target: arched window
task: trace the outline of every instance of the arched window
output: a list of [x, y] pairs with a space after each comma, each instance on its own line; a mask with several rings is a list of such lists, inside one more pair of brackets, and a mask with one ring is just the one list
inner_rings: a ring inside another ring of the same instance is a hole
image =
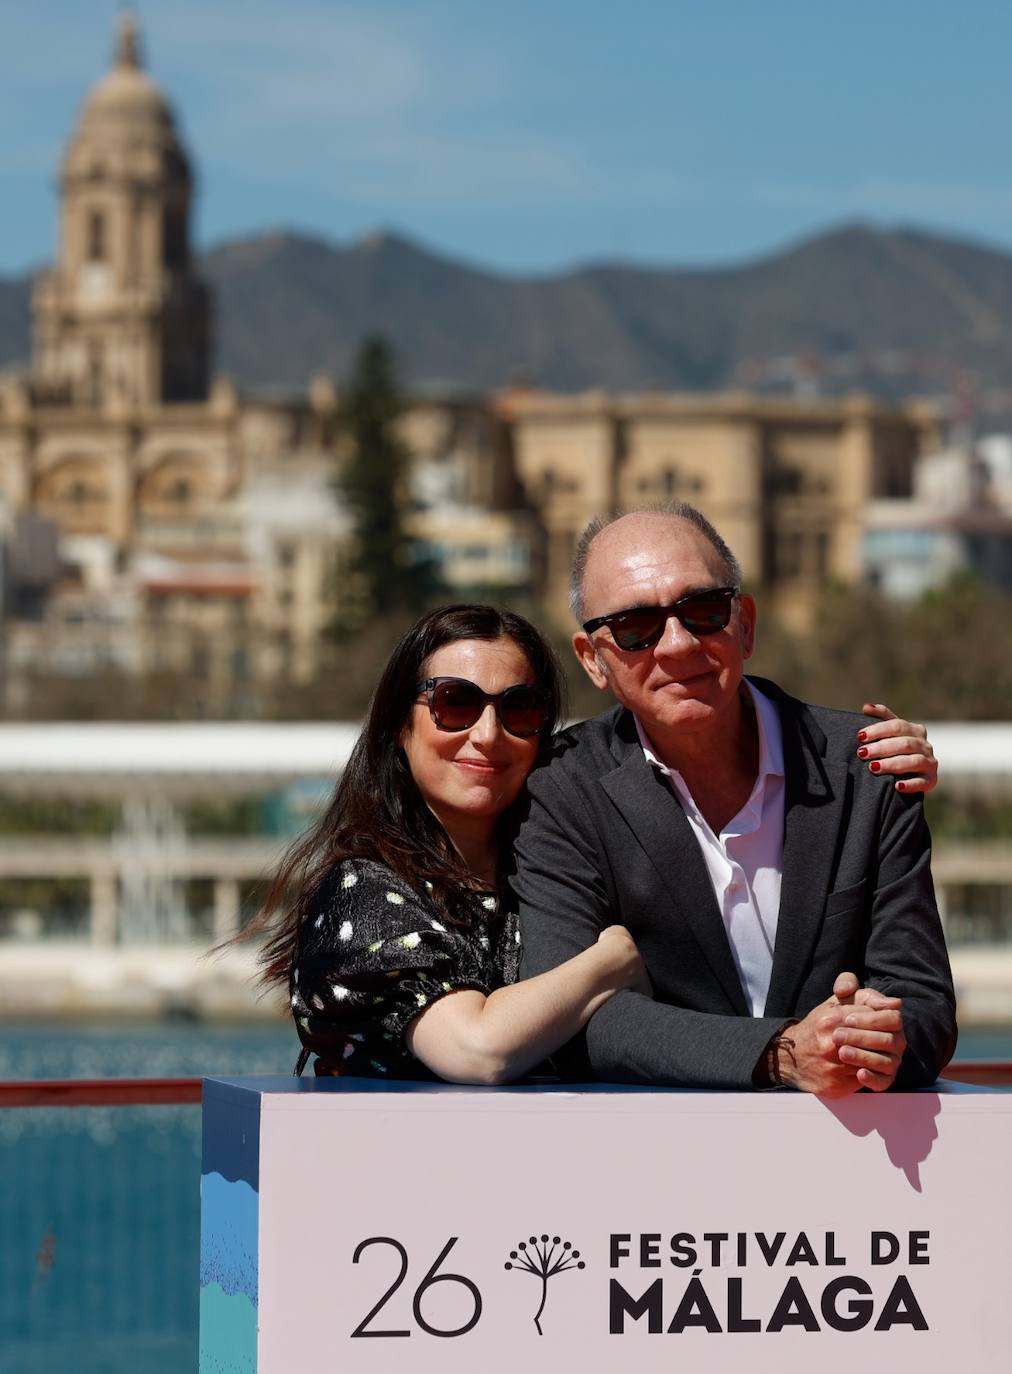
[[201, 455], [193, 452], [179, 451], [164, 455], [140, 480], [137, 490], [137, 498], [140, 509], [145, 516], [160, 519], [176, 520], [195, 511], [207, 494], [206, 482], [201, 475]]
[[39, 476], [35, 489], [33, 504], [39, 513], [55, 521], [65, 533], [106, 533], [111, 511], [110, 490], [106, 466], [100, 458], [88, 455], [69, 455]]

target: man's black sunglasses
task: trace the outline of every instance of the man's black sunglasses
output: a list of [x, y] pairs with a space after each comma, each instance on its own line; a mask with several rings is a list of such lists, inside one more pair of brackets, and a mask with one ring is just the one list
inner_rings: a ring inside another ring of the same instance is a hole
[[549, 721], [550, 705], [547, 693], [534, 685], [516, 684], [496, 694], [487, 693], [470, 680], [456, 677], [436, 677], [427, 679], [418, 685], [417, 692], [426, 696], [431, 717], [438, 729], [451, 732], [463, 731], [475, 725], [490, 701], [494, 706], [497, 718], [504, 730], [517, 737], [528, 738], [538, 734]]
[[639, 606], [584, 621], [583, 628], [588, 634], [603, 626], [608, 627], [617, 646], [628, 651], [644, 649], [656, 644], [663, 634], [667, 620], [673, 614], [693, 636], [706, 636], [722, 630], [729, 622], [732, 602], [739, 592], [736, 587], [723, 587], [692, 592], [666, 606]]

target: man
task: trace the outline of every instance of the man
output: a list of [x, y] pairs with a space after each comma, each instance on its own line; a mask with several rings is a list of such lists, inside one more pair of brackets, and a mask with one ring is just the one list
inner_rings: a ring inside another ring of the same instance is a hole
[[932, 1083], [955, 1047], [954, 995], [930, 874], [929, 839], [920, 798], [888, 785], [855, 756], [856, 718], [848, 713], [803, 705], [769, 682], [743, 678], [755, 642], [756, 606], [740, 589], [740, 571], [726, 544], [699, 511], [682, 504], [668, 513], [642, 512], [589, 526], [574, 565], [575, 652], [592, 681], [616, 699], [611, 710], [560, 735], [550, 763], [530, 778], [531, 810], [518, 839], [516, 880], [528, 976], [552, 967], [589, 945], [611, 921], [629, 926], [654, 984], [654, 997], [620, 992], [595, 1014], [575, 1050], [598, 1079], [721, 1088], [786, 1085], [831, 1096]]

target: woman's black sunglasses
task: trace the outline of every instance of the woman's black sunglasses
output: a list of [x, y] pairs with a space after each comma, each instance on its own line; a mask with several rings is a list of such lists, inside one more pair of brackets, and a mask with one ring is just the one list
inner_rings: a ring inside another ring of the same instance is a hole
[[431, 717], [438, 729], [451, 732], [463, 731], [475, 725], [490, 701], [494, 706], [497, 718], [504, 730], [517, 737], [528, 738], [538, 734], [548, 722], [550, 711], [549, 696], [541, 689], [533, 685], [516, 684], [499, 693], [488, 694], [470, 680], [454, 677], [437, 677], [427, 679], [418, 685], [417, 692], [426, 696]]
[[689, 593], [673, 603], [665, 606], [640, 606], [598, 617], [584, 622], [583, 628], [588, 634], [605, 625], [609, 628], [617, 647], [629, 651], [644, 649], [656, 644], [663, 634], [667, 619], [673, 614], [693, 636], [705, 636], [722, 630], [729, 623], [732, 601], [738, 594], [736, 587], [721, 587]]

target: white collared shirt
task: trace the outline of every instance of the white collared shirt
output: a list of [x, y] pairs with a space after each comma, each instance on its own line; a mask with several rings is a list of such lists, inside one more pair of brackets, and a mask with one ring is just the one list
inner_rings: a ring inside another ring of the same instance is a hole
[[750, 796], [741, 811], [716, 835], [696, 805], [682, 777], [659, 758], [639, 719], [635, 721], [646, 760], [670, 778], [701, 850], [723, 920], [739, 977], [753, 1016], [762, 1016], [768, 993], [780, 906], [784, 824], [784, 763], [781, 724], [776, 706], [746, 681], [754, 703], [759, 739], [758, 775]]

